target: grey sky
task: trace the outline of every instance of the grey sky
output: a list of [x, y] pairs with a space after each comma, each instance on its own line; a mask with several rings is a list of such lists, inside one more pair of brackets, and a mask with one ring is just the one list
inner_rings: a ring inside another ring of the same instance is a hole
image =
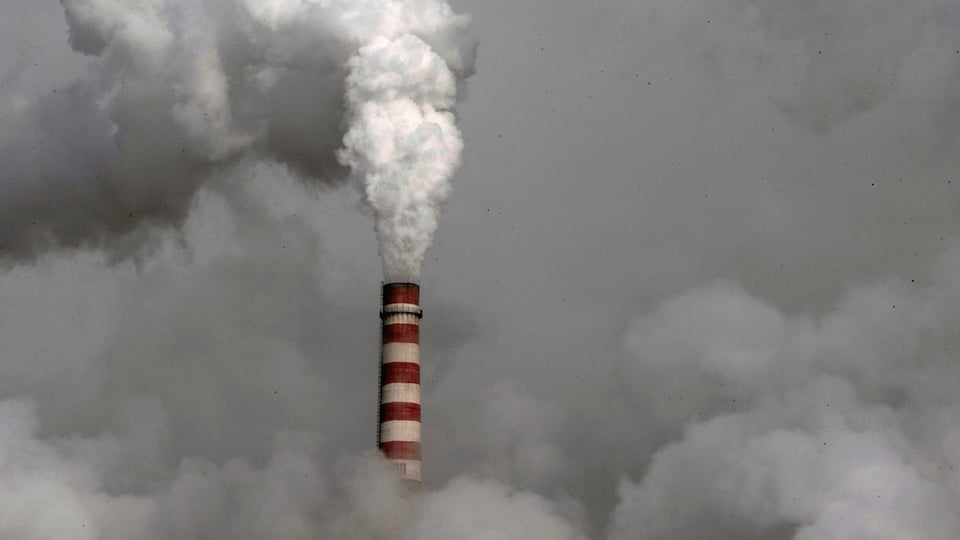
[[[471, 15], [478, 60], [456, 110], [465, 142], [463, 162], [423, 269], [425, 494], [404, 502], [380, 464], [363, 455], [374, 445], [379, 264], [372, 219], [352, 186], [293, 178], [285, 166], [251, 159], [223, 169], [204, 187], [187, 185], [172, 204], [136, 194], [145, 224], [108, 219], [82, 250], [23, 232], [33, 217], [68, 229], [89, 215], [55, 197], [7, 199], [4, 237], [20, 239], [0, 278], [0, 436], [0, 493], [0, 539], [79, 538], [479, 538], [740, 539], [950, 539], [960, 534], [960, 369], [957, 364], [960, 287], [960, 189], [957, 124], [960, 113], [960, 4], [954, 1], [762, 0], [607, 2], [457, 0], [454, 9]], [[0, 22], [0, 157], [0, 175], [28, 169], [19, 145], [53, 131], [70, 143], [55, 148], [98, 148], [71, 119], [74, 109], [42, 116], [45, 133], [23, 111], [87, 75], [99, 60], [71, 52], [61, 5], [4, 0]], [[315, 87], [325, 100], [334, 87], [325, 73], [289, 83], [279, 134], [262, 150], [300, 171], [327, 174], [339, 117], [321, 123], [314, 158], [310, 138], [286, 141], [312, 128], [294, 114]], [[74, 160], [44, 155], [43, 165], [69, 170]], [[216, 12], [238, 2], [210, 1]]]

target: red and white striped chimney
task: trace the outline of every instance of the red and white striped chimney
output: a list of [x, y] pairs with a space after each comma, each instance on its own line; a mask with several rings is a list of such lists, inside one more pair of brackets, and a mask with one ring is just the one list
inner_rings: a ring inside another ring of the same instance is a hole
[[404, 479], [421, 483], [421, 413], [419, 323], [422, 313], [419, 303], [419, 285], [411, 283], [389, 283], [383, 285], [381, 317], [382, 323], [382, 336], [378, 446], [383, 455], [397, 467]]

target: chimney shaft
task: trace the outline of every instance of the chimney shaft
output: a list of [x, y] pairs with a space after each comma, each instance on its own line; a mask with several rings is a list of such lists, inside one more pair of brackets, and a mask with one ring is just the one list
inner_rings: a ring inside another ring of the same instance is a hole
[[382, 323], [381, 330], [382, 335], [378, 446], [383, 455], [397, 467], [404, 479], [421, 483], [421, 420], [419, 322], [422, 317], [422, 311], [419, 304], [419, 286], [412, 283], [388, 283], [383, 286], [381, 316]]

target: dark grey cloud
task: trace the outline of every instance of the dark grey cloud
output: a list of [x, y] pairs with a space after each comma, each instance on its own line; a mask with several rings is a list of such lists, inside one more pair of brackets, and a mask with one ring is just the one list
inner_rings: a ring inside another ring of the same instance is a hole
[[[176, 229], [186, 219], [198, 188], [249, 155], [283, 163], [317, 183], [335, 183], [345, 176], [333, 153], [339, 146], [344, 62], [350, 54], [333, 21], [268, 21], [241, 4], [227, 2], [144, 4], [62, 1], [58, 34], [45, 33], [24, 42], [57, 39], [64, 50], [64, 33], [75, 54], [64, 52], [51, 59], [29, 53], [30, 46], [23, 44], [24, 56], [63, 66], [82, 64], [88, 66], [75, 79], [60, 86], [51, 85], [32, 95], [25, 89], [12, 88], [0, 150], [4, 161], [3, 221], [0, 248], [6, 261], [29, 260], [49, 250], [68, 247], [106, 248], [119, 257], [141, 254], [166, 229]], [[29, 19], [31, 10], [19, 5], [14, 11]]]
[[[277, 85], [263, 152], [281, 158], [232, 160], [212, 183], [185, 187], [177, 235], [149, 226], [152, 242], [135, 264], [95, 250], [51, 251], [0, 276], [0, 538], [459, 538], [767, 538], [956, 538], [960, 479], [957, 384], [958, 267], [957, 84], [956, 6], [952, 3], [734, 1], [685, 3], [457, 2], [481, 43], [468, 98], [456, 107], [465, 141], [463, 164], [423, 271], [425, 491], [406, 498], [387, 469], [369, 455], [375, 433], [377, 293], [380, 276], [376, 237], [357, 193], [344, 188], [319, 195], [299, 180], [320, 160], [300, 133], [316, 129], [323, 148], [338, 148], [341, 126], [296, 113], [312, 92], [338, 100], [342, 89], [324, 79], [332, 64], [283, 42], [268, 48], [304, 67]], [[3, 116], [2, 143], [24, 149], [4, 156], [5, 172], [39, 161], [31, 147], [76, 153], [78, 164], [114, 159], [100, 124], [78, 122], [84, 97], [91, 58], [70, 52], [62, 9], [16, 2], [15, 17], [45, 31], [3, 34]], [[40, 199], [22, 215], [84, 222], [84, 210]], [[228, 32], [220, 49], [228, 72], [259, 48]], [[161, 140], [180, 143], [184, 135], [162, 130], [170, 114], [157, 110]], [[121, 241], [141, 225], [94, 237]], [[15, 230], [44, 232], [4, 217]]]

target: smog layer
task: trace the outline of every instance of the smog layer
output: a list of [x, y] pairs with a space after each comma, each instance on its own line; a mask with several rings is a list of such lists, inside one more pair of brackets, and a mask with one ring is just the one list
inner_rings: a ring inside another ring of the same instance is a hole
[[[583, 3], [443, 1], [64, 0], [59, 4], [11, 0], [0, 23], [0, 539], [487, 539], [952, 540], [960, 536], [960, 189], [957, 127], [960, 108], [960, 7], [954, 2], [740, 0]], [[379, 281], [384, 277], [422, 283], [424, 491], [411, 497], [375, 454]]]

